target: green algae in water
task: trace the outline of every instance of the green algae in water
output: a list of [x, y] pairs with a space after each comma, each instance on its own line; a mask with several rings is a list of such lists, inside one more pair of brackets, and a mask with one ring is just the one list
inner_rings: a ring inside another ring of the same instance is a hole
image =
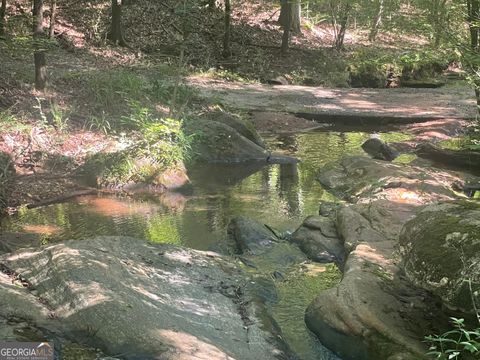
[[277, 287], [279, 302], [273, 306], [273, 316], [281, 328], [283, 335], [294, 351], [303, 359], [312, 359], [312, 350], [321, 346], [315, 336], [306, 327], [304, 320], [305, 311], [308, 306], [318, 295], [322, 291], [333, 287], [339, 283], [341, 279], [341, 272], [335, 265], [331, 264], [323, 265], [312, 263], [301, 269], [294, 271], [287, 275], [285, 281], [276, 283]]
[[417, 159], [417, 156], [414, 154], [400, 154], [394, 161], [393, 159], [393, 163], [402, 164], [409, 164], [416, 159]]

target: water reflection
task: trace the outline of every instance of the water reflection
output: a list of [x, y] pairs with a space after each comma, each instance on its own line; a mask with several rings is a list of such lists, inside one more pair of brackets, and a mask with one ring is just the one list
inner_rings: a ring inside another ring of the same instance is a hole
[[[302, 159], [300, 164], [267, 165], [259, 162], [239, 165], [203, 165], [188, 170], [193, 184], [191, 194], [168, 193], [162, 194], [138, 194], [133, 197], [103, 196], [85, 196], [71, 201], [42, 208], [22, 211], [16, 217], [4, 218], [0, 224], [0, 243], [18, 244], [22, 246], [103, 235], [125, 235], [160, 242], [172, 242], [199, 249], [208, 249], [212, 244], [224, 239], [227, 225], [232, 217], [239, 215], [247, 215], [272, 226], [281, 231], [292, 230], [308, 215], [317, 214], [320, 200], [330, 200], [334, 199], [316, 182], [316, 174], [325, 163], [347, 154], [363, 153], [360, 146], [370, 135], [366, 133], [356, 132], [318, 132], [284, 135], [265, 139], [272, 149]], [[380, 134], [384, 140], [393, 141], [406, 138], [403, 134]]]

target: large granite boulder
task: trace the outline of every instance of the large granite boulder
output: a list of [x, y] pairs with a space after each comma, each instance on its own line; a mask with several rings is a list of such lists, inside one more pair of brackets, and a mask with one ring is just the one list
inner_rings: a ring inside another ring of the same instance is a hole
[[[307, 325], [318, 337], [322, 343], [346, 360], [423, 359], [427, 350], [423, 340], [426, 335], [438, 333], [448, 322], [448, 318], [436, 296], [427, 290], [434, 291], [454, 308], [470, 310], [464, 284], [460, 282], [462, 275], [471, 278], [474, 289], [478, 288], [478, 265], [472, 266], [470, 274], [461, 269], [459, 258], [446, 246], [450, 243], [463, 243], [470, 254], [478, 253], [478, 225], [478, 207], [468, 206], [450, 208], [446, 205], [435, 205], [445, 208], [444, 213], [431, 206], [422, 211], [428, 203], [454, 200], [459, 196], [450, 188], [460, 178], [455, 173], [395, 164], [363, 157], [348, 157], [329, 164], [318, 173], [320, 182], [338, 196], [353, 203], [325, 213], [331, 218], [335, 218], [335, 225], [339, 238], [343, 241], [346, 258], [342, 280], [336, 287], [322, 292], [308, 307], [305, 317]], [[399, 251], [399, 239], [401, 233], [405, 263]], [[467, 258], [467, 263], [475, 261], [475, 254]]]
[[11, 193], [14, 179], [15, 175], [15, 169], [12, 161], [9, 155], [3, 152], [0, 152], [0, 214], [6, 208], [8, 204], [8, 200]]
[[458, 311], [473, 314], [474, 308], [473, 299], [476, 299], [476, 307], [480, 307], [480, 298], [477, 294], [480, 289], [480, 203], [471, 201], [458, 201], [430, 205], [423, 210], [413, 219], [405, 224], [400, 237], [400, 243], [405, 264], [405, 271], [409, 279], [418, 286], [428, 290], [439, 296], [447, 307]]
[[[7, 286], [5, 298], [3, 288], [0, 283], [0, 315], [4, 310], [5, 303], [10, 308], [16, 306], [16, 316], [48, 318], [52, 317], [63, 326], [62, 335], [100, 348], [108, 354], [121, 354], [124, 359], [260, 359], [286, 359], [290, 356], [280, 337], [264, 330], [262, 312], [257, 302], [250, 300], [244, 287], [249, 277], [232, 262], [213, 253], [190, 250], [168, 245], [153, 245], [140, 240], [124, 237], [100, 237], [79, 241], [71, 241], [41, 248], [20, 250], [0, 257], [1, 267], [22, 280], [29, 290], [27, 295], [35, 298], [41, 309], [17, 306], [15, 289]], [[48, 316], [43, 309], [48, 309]]]
[[194, 155], [194, 160], [198, 162], [219, 163], [236, 163], [256, 161], [266, 163], [295, 163], [299, 160], [287, 156], [272, 154], [259, 144], [259, 140], [246, 134], [249, 138], [246, 137], [235, 128], [224, 123], [200, 118], [188, 121], [185, 126], [185, 133], [193, 138], [192, 148]]
[[391, 234], [413, 215], [414, 209], [411, 205], [394, 203], [381, 200], [367, 205], [362, 204], [345, 207], [337, 212], [337, 231], [346, 244], [345, 251], [348, 255], [343, 271], [342, 281], [335, 287], [321, 292], [308, 308], [305, 315], [306, 324], [322, 343], [345, 360], [422, 359], [426, 349], [422, 341], [424, 336], [428, 334], [434, 304], [424, 292], [413, 288], [402, 276], [394, 254], [396, 242], [390, 238]]
[[250, 121], [244, 119], [237, 115], [217, 110], [219, 111], [208, 112], [204, 117], [209, 120], [224, 124], [234, 129], [241, 135], [256, 144], [263, 148], [266, 147], [265, 143], [261, 136], [258, 133], [253, 125]]
[[459, 177], [445, 172], [411, 166], [395, 164], [360, 156], [350, 156], [328, 164], [319, 171], [318, 179], [323, 186], [339, 198], [353, 202], [359, 201], [369, 201], [373, 199], [386, 199], [402, 203], [412, 203], [423, 204], [438, 200], [452, 200], [457, 196], [451, 188], [453, 183], [460, 181]]

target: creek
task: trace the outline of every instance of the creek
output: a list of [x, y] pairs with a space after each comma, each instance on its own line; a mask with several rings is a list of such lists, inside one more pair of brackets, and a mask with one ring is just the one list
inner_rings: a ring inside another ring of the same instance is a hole
[[[162, 194], [142, 193], [126, 196], [101, 195], [79, 197], [67, 202], [29, 210], [22, 210], [15, 216], [2, 219], [0, 225], [0, 251], [10, 251], [18, 247], [35, 246], [73, 239], [89, 238], [101, 235], [123, 235], [158, 243], [171, 243], [201, 250], [215, 249], [225, 242], [229, 222], [234, 216], [244, 215], [270, 226], [280, 233], [293, 232], [308, 215], [318, 214], [320, 201], [337, 201], [334, 197], [322, 188], [316, 179], [317, 171], [326, 163], [348, 154], [362, 154], [361, 144], [369, 137], [370, 133], [349, 131], [342, 132], [321, 130], [288, 135], [264, 136], [270, 149], [297, 157], [302, 161], [298, 164], [274, 165], [257, 164], [225, 165], [206, 165], [194, 167], [189, 173], [193, 186], [188, 193], [166, 193]], [[271, 304], [271, 312], [279, 325], [289, 346], [303, 359], [338, 359], [318, 342], [305, 326], [303, 315], [306, 307], [322, 289], [331, 286], [337, 272], [329, 267], [312, 265], [309, 272], [286, 274], [286, 280], [277, 286], [278, 302]], [[405, 141], [409, 136], [398, 132], [379, 133], [380, 138], [385, 141]], [[270, 272], [275, 269], [274, 264], [267, 264], [257, 271]]]

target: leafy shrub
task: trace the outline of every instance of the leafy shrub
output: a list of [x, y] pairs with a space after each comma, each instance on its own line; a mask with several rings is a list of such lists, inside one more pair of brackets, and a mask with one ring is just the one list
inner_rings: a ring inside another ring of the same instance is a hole
[[412, 79], [416, 80], [434, 77], [442, 73], [442, 71], [446, 70], [451, 62], [455, 60], [455, 56], [454, 53], [445, 52], [437, 49], [435, 50], [413, 51], [404, 53], [398, 58], [398, 63], [402, 70], [401, 73], [404, 80]]
[[141, 100], [147, 85], [146, 81], [141, 77], [130, 71], [119, 69], [114, 69], [110, 71], [98, 71], [87, 77], [87, 88], [91, 99], [95, 102], [96, 106], [114, 113], [117, 109], [121, 109], [127, 100]]
[[426, 342], [430, 343], [429, 352], [426, 354], [431, 358], [440, 360], [461, 359], [478, 359], [480, 356], [480, 327], [472, 330], [467, 329], [464, 323], [464, 319], [459, 319], [451, 317], [451, 320], [454, 328], [440, 335], [430, 335], [425, 338]]

